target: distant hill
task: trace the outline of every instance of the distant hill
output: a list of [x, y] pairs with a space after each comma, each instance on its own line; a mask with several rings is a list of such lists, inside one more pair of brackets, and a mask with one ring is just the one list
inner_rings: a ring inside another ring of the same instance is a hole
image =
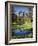
[[27, 21], [31, 21], [32, 19], [32, 13], [30, 13], [20, 12], [16, 14], [14, 12], [12, 15], [12, 22], [15, 22], [20, 24], [24, 24], [26, 20]]

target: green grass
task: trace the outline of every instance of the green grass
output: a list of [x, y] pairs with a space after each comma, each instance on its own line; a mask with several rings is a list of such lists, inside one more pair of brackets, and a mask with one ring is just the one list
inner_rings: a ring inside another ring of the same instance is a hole
[[[19, 25], [18, 26], [16, 22], [12, 23], [10, 24], [12, 24], [12, 28], [18, 29], [22, 28], [23, 29], [28, 29], [32, 28], [32, 23], [30, 18], [24, 18], [24, 23], [25, 24]], [[23, 23], [23, 22], [19, 22], [22, 23]], [[22, 19], [21, 18], [21, 20], [22, 20]], [[18, 21], [19, 21], [19, 20], [18, 19]]]
[[24, 29], [28, 29], [32, 28], [32, 23], [27, 23], [26, 21], [26, 23], [22, 25]]
[[32, 23], [30, 22], [28, 23], [27, 21], [26, 23], [21, 25], [17, 25], [16, 23], [12, 23], [15, 25], [11, 25], [14, 27], [12, 28], [20, 29], [20, 28], [24, 29], [28, 29], [32, 28]]

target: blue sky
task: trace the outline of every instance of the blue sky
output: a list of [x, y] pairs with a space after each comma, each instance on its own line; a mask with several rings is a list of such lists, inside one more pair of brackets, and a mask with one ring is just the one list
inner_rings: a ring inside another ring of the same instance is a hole
[[[18, 13], [21, 11], [27, 13], [29, 13], [29, 8], [28, 7], [20, 6], [14, 6], [14, 10]], [[30, 9], [31, 9], [31, 8], [30, 7]]]

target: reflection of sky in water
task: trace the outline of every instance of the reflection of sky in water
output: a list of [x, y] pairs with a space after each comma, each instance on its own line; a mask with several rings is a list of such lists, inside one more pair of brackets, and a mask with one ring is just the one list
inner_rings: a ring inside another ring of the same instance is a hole
[[32, 12], [32, 8], [21, 6], [14, 6], [14, 9], [17, 13], [21, 12], [19, 11], [27, 13]]

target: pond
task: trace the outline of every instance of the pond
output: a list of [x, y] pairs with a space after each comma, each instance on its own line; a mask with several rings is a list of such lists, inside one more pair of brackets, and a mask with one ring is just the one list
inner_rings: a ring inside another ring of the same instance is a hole
[[12, 31], [12, 36], [17, 36], [15, 37], [20, 36], [21, 37], [22, 35], [22, 37], [26, 35], [32, 34], [32, 32], [33, 34], [32, 29], [27, 29], [25, 30], [21, 29], [17, 29], [16, 31], [15, 29], [13, 33]]

